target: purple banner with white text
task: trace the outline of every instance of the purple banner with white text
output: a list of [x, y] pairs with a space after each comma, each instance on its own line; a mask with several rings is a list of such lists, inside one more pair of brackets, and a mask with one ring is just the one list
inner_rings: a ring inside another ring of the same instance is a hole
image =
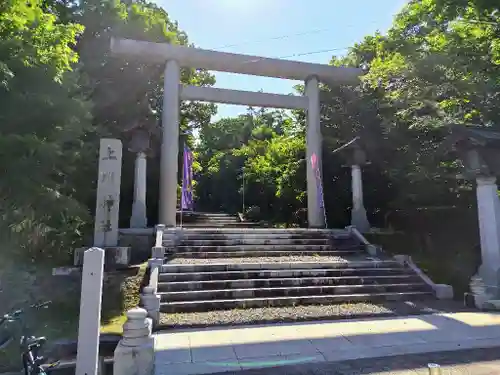
[[186, 146], [184, 146], [183, 163], [182, 187], [181, 194], [181, 210], [191, 211], [194, 209], [193, 200], [193, 173], [192, 169], [193, 159], [193, 155], [190, 149]]

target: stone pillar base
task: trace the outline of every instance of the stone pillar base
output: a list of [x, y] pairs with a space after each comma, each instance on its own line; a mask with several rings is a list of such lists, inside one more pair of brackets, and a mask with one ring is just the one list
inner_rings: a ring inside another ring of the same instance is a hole
[[488, 284], [481, 275], [481, 271], [475, 275], [471, 278], [470, 287], [472, 299], [476, 308], [480, 309], [491, 308], [489, 302], [499, 299], [498, 287], [500, 284], [498, 281], [496, 285], [491, 285], [492, 280], [490, 280]]
[[366, 209], [363, 207], [360, 208], [354, 209], [351, 210], [351, 225], [355, 227], [362, 233], [365, 233], [370, 231], [370, 224], [367, 218]]
[[141, 202], [134, 202], [132, 208], [132, 214], [130, 220], [130, 228], [147, 228], [146, 208], [145, 205]]

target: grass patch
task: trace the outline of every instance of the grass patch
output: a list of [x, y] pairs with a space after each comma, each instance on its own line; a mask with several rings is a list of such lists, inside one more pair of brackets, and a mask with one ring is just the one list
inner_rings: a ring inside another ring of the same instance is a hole
[[123, 332], [123, 325], [126, 321], [126, 316], [124, 312], [123, 314], [114, 318], [103, 324], [101, 324], [101, 333], [106, 334], [122, 334]]
[[145, 277], [148, 263], [144, 263], [124, 272], [120, 271], [110, 273], [104, 283], [102, 307], [101, 328], [101, 333], [111, 333], [122, 334], [122, 324], [126, 322], [126, 312], [130, 309], [138, 306], [140, 301], [140, 289]]

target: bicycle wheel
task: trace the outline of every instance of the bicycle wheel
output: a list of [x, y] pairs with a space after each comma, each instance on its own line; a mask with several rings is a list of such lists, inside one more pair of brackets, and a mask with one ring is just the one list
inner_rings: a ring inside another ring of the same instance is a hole
[[29, 353], [23, 353], [22, 357], [23, 361], [23, 363], [24, 375], [46, 375], [44, 370], [33, 361], [33, 356], [31, 352], [27, 352]]
[[31, 374], [32, 370], [32, 367], [31, 360], [26, 353], [23, 353], [22, 355], [22, 359], [23, 365], [24, 375], [33, 375]]

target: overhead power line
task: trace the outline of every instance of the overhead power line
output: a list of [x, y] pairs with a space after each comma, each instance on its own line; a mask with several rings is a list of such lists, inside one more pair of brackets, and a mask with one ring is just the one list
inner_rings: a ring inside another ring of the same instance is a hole
[[[323, 28], [321, 29], [316, 29], [308, 30], [303, 32], [273, 36], [265, 38], [247, 41], [244, 41], [240, 43], [228, 44], [212, 48], [210, 49], [224, 49], [252, 44], [261, 43], [269, 41], [281, 40], [296, 37], [318, 34], [323, 32], [332, 31], [336, 30], [336, 28]], [[341, 28], [344, 30], [348, 28], [360, 26], [356, 24], [352, 24], [346, 25]], [[373, 21], [368, 24], [373, 24], [377, 22]]]
[[241, 42], [243, 43], [228, 44], [217, 47], [214, 49], [223, 49], [241, 46], [250, 44], [266, 42], [267, 41], [280, 40], [289, 38], [294, 37], [309, 35], [311, 35], [327, 31], [330, 31], [331, 29], [326, 28], [324, 29], [317, 29], [299, 33], [282, 35], [278, 36], [259, 39], [251, 41]]
[[348, 46], [350, 47], [342, 47], [330, 49], [326, 49], [314, 51], [307, 52], [294, 54], [285, 56], [280, 56], [275, 58], [282, 59], [295, 57], [306, 56], [316, 54], [326, 53], [338, 51], [347, 50], [353, 46]]
[[246, 60], [241, 63], [243, 64], [255, 63], [266, 59], [285, 59], [297, 57], [306, 56], [317, 54], [326, 53], [345, 50], [349, 49], [351, 47], [342, 47], [340, 48], [326, 49], [306, 52], [302, 53], [298, 53], [290, 55], [274, 56], [266, 57], [264, 56]]

